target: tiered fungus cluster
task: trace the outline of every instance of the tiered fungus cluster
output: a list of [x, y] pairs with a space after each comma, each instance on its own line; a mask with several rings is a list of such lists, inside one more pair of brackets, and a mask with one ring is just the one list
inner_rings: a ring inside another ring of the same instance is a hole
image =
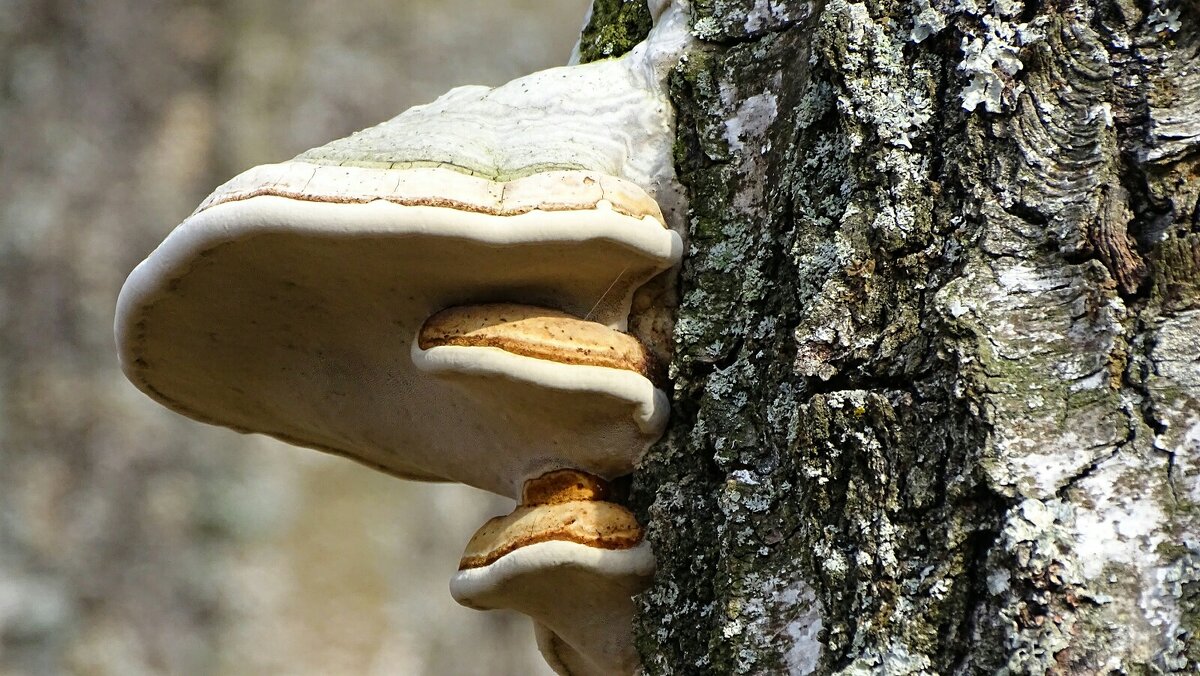
[[655, 566], [641, 527], [627, 509], [607, 500], [609, 480], [628, 474], [666, 425], [669, 400], [657, 386], [653, 342], [661, 353], [664, 306], [638, 302], [641, 336], [627, 334], [636, 291], [677, 264], [683, 245], [675, 230], [680, 204], [669, 157], [672, 122], [661, 79], [682, 45], [683, 8], [662, 6], [652, 38], [621, 59], [543, 71], [496, 89], [465, 87], [376, 127], [277, 165], [257, 166], [218, 189], [129, 276], [118, 301], [116, 332], [122, 366], [132, 382], [162, 404], [196, 419], [339, 454], [405, 479], [460, 482], [520, 500], [514, 512], [486, 523], [470, 541], [450, 588], [457, 601], [475, 608], [513, 608], [533, 617], [542, 653], [560, 674], [631, 674], [639, 663], [631, 641], [632, 596], [645, 585]]

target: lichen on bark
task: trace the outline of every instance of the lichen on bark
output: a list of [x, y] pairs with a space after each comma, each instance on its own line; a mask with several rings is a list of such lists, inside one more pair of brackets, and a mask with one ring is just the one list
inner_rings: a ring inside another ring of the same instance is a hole
[[640, 598], [639, 643], [649, 673], [1074, 673], [1196, 670], [1197, 500], [1200, 496], [1200, 370], [1184, 335], [1200, 335], [1196, 296], [1200, 129], [1188, 115], [1200, 104], [1200, 33], [1185, 21], [1179, 29], [1154, 28], [1147, 12], [1121, 0], [1054, 4], [993, 3], [699, 0], [693, 4], [693, 30], [704, 42], [671, 77], [678, 114], [677, 169], [692, 201], [674, 360], [675, 406], [668, 437], [650, 451], [633, 488], [660, 563], [654, 586]]
[[652, 26], [651, 14], [646, 0], [595, 0], [587, 23], [582, 30], [579, 46], [580, 63], [586, 63], [602, 59], [621, 56], [647, 37]]

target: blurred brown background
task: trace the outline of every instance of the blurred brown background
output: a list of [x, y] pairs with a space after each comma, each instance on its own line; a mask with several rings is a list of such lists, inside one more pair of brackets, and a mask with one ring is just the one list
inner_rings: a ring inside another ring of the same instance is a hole
[[485, 518], [510, 507], [469, 488], [401, 483], [342, 460], [194, 423], [157, 406], [126, 383], [115, 362], [111, 330], [114, 301], [126, 274], [216, 185], [250, 165], [281, 160], [422, 103], [459, 84], [493, 84], [567, 60], [588, 0], [206, 0], [0, 0], [0, 674], [546, 674], [524, 617], [460, 609], [446, 588], [464, 543]]

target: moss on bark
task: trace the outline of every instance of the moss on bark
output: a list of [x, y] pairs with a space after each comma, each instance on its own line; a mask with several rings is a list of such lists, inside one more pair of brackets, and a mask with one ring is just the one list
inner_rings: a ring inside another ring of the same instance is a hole
[[652, 20], [646, 0], [595, 0], [589, 21], [583, 29], [579, 46], [580, 62], [585, 63], [602, 59], [620, 56], [630, 50], [647, 36], [652, 26]]

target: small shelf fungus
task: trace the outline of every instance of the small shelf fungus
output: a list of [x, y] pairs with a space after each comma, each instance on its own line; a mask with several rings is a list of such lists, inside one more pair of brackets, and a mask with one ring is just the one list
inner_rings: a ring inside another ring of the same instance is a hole
[[572, 470], [559, 470], [527, 482], [520, 504], [511, 514], [488, 521], [470, 541], [450, 586], [453, 597], [464, 605], [480, 609], [513, 608], [533, 618], [540, 651], [558, 673], [592, 676], [633, 673], [640, 663], [632, 641], [633, 596], [643, 588], [654, 571], [654, 559], [640, 525], [626, 507], [606, 501], [607, 485], [596, 477]]
[[629, 674], [638, 668], [631, 635], [632, 599], [654, 572], [653, 556], [632, 513], [606, 498], [607, 481], [632, 473], [641, 455], [663, 432], [669, 411], [660, 367], [669, 349], [671, 271], [681, 256], [682, 196], [672, 168], [673, 119], [663, 80], [688, 43], [685, 4], [657, 2], [651, 37], [622, 58], [535, 73], [497, 88], [463, 87], [368, 130], [307, 152], [289, 162], [252, 168], [219, 188], [131, 273], [118, 299], [115, 333], [122, 368], [135, 385], [162, 404], [194, 419], [338, 454], [404, 479], [460, 482], [519, 500], [514, 513], [488, 522], [471, 540], [451, 587], [464, 606], [518, 609], [534, 619], [539, 646], [551, 665], [562, 674]]

